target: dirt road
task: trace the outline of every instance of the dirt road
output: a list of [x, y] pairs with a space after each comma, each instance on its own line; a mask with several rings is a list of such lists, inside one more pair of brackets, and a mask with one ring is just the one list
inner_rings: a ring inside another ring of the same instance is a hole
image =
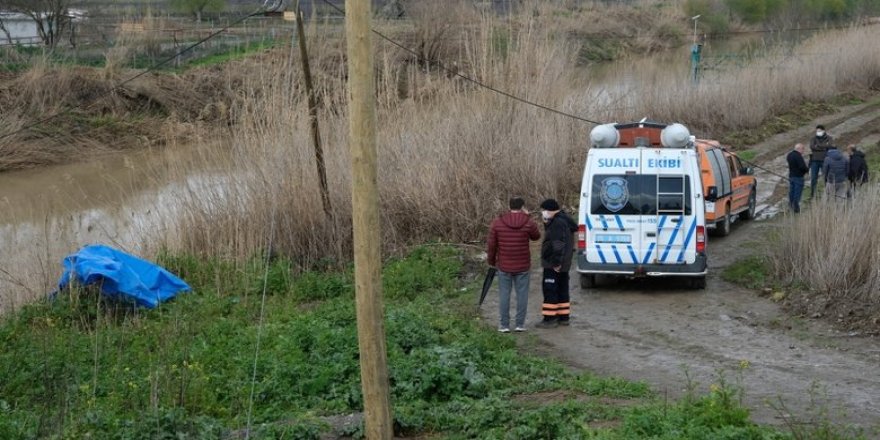
[[[848, 334], [834, 329], [827, 323], [787, 316], [772, 299], [723, 281], [719, 276], [724, 267], [760, 248], [762, 238], [769, 229], [779, 227], [771, 215], [778, 212], [787, 190], [781, 178], [761, 170], [758, 181], [762, 189], [758, 206], [766, 213], [756, 221], [736, 223], [729, 238], [709, 238], [710, 272], [706, 291], [687, 290], [677, 283], [664, 280], [623, 281], [587, 291], [580, 290], [576, 273], [572, 272], [572, 326], [546, 330], [532, 328], [540, 316], [540, 271], [532, 274], [527, 334], [510, 334], [546, 354], [557, 356], [572, 366], [603, 374], [647, 381], [660, 393], [679, 397], [687, 388], [689, 379], [704, 391], [724, 373], [729, 383], [741, 381], [747, 405], [752, 409], [755, 422], [781, 425], [791, 420], [806, 421], [821, 412], [826, 412], [828, 420], [872, 429], [880, 425], [880, 338]], [[816, 123], [822, 123], [842, 142], [878, 141], [876, 125], [880, 124], [880, 103], [846, 107], [837, 114], [823, 117], [792, 132], [781, 134], [754, 148], [761, 152], [755, 162], [780, 175], [786, 172], [785, 162], [778, 159], [796, 142], [806, 142]], [[497, 324], [497, 294], [491, 294], [481, 310], [488, 323]]]

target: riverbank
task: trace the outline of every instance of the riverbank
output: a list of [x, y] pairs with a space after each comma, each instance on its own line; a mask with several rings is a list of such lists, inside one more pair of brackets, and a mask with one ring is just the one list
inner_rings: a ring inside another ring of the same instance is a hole
[[[159, 261], [191, 282], [195, 290], [149, 312], [102, 301], [91, 290], [64, 292], [53, 302], [41, 301], [0, 322], [0, 438], [154, 438], [168, 436], [207, 439], [240, 438], [246, 431], [252, 439], [357, 437], [363, 434], [352, 271], [310, 272], [289, 278], [290, 261], [254, 259], [247, 271], [231, 270], [224, 261], [165, 254]], [[643, 384], [571, 369], [557, 361], [533, 355], [516, 347], [537, 343], [531, 333], [501, 335], [475, 318], [473, 309], [479, 282], [463, 266], [478, 263], [449, 246], [418, 247], [405, 258], [390, 261], [382, 272], [386, 302], [389, 371], [395, 435], [404, 438], [585, 438], [630, 439], [651, 437], [684, 439], [723, 438], [790, 439], [789, 435], [772, 428], [755, 425], [740, 402], [738, 379], [719, 377], [708, 393], [696, 391], [697, 383], [681, 400], [671, 400]], [[260, 308], [264, 290], [266, 307]]]

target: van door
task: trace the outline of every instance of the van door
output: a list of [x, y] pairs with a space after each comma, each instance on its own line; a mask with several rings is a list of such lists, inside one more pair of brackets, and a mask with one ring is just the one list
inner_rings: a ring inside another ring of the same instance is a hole
[[656, 192], [654, 216], [655, 233], [646, 232], [645, 236], [648, 246], [655, 249], [650, 260], [653, 264], [678, 264], [693, 263], [696, 259], [694, 236], [697, 225], [697, 217], [694, 205], [695, 186], [702, 184], [695, 179], [699, 172], [693, 151], [677, 149], [673, 150], [653, 150], [654, 160], [647, 159], [648, 168], [645, 172], [652, 174], [656, 180]]
[[615, 270], [612, 265], [617, 264], [638, 264], [643, 261], [642, 239], [643, 231], [642, 215], [641, 211], [646, 203], [643, 197], [648, 179], [642, 174], [642, 148], [617, 148], [596, 150], [590, 155], [591, 161], [587, 165], [588, 172], [582, 186], [582, 190], [587, 201], [585, 205], [584, 222], [586, 229], [586, 242], [585, 257], [589, 263], [608, 264], [610, 273]]

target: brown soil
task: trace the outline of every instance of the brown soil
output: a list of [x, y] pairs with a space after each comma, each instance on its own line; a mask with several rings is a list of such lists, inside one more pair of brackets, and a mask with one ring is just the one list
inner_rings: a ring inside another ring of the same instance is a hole
[[[709, 238], [710, 272], [706, 291], [689, 290], [674, 280], [616, 280], [585, 292], [579, 288], [576, 272], [571, 277], [572, 326], [553, 329], [532, 329], [540, 316], [540, 271], [533, 271], [527, 334], [510, 336], [521, 338], [523, 348], [559, 358], [573, 367], [650, 383], [661, 395], [680, 396], [694, 383], [701, 391], [722, 378], [742, 386], [755, 422], [779, 425], [822, 422], [848, 424], [867, 429], [867, 436], [878, 435], [880, 427], [880, 381], [875, 370], [880, 361], [880, 340], [875, 332], [846, 330], [859, 323], [860, 315], [841, 312], [851, 306], [822, 304], [824, 314], [806, 314], [807, 303], [822, 302], [809, 295], [793, 295], [779, 304], [766, 295], [725, 282], [719, 275], [725, 267], [762, 249], [763, 237], [778, 226], [771, 220], [784, 201], [785, 192], [775, 189], [784, 182], [773, 174], [784, 174], [787, 169], [779, 159], [795, 142], [806, 142], [815, 124], [822, 123], [845, 143], [871, 139], [880, 120], [880, 102], [875, 98], [869, 103], [841, 108], [839, 112], [813, 120], [753, 147], [761, 152], [755, 162], [770, 171], [759, 172], [759, 185], [764, 187], [758, 203], [764, 214], [757, 221], [736, 223], [730, 236]], [[497, 320], [497, 295], [491, 293], [482, 308], [482, 316], [493, 328]]]

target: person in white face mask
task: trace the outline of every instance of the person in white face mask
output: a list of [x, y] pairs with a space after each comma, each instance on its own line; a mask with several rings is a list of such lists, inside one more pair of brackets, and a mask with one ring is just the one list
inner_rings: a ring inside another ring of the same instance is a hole
[[809, 165], [811, 177], [810, 198], [814, 196], [819, 175], [824, 163], [827, 151], [833, 144], [833, 137], [827, 133], [823, 125], [817, 125], [815, 135], [811, 140], [810, 145], [810, 161]]
[[569, 272], [571, 267], [575, 238], [574, 234], [577, 230], [577, 223], [562, 210], [558, 202], [553, 199], [546, 199], [540, 206], [542, 210], [542, 218], [545, 225], [545, 233], [541, 251], [541, 261], [543, 270], [542, 283], [543, 302], [542, 307], [542, 321], [534, 326], [538, 328], [553, 328], [560, 325], [567, 326], [570, 322]]

